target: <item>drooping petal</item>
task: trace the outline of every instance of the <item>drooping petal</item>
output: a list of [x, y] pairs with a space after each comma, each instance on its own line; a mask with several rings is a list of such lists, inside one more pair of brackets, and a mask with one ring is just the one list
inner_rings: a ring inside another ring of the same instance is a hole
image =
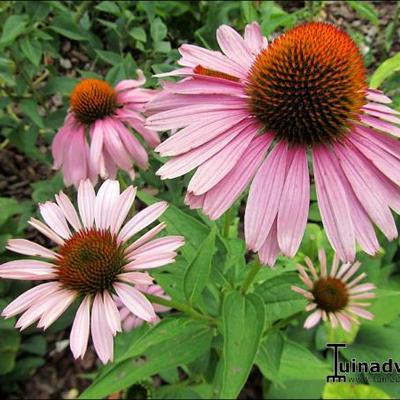
[[313, 159], [314, 173], [316, 184], [317, 197], [323, 223], [329, 240], [339, 256], [344, 261], [352, 261], [355, 256], [355, 235], [353, 222], [352, 222], [350, 209], [345, 191], [340, 182], [337, 171], [332, 166], [331, 156], [328, 150], [323, 147], [313, 148]]
[[86, 352], [89, 337], [90, 325], [90, 312], [91, 300], [90, 296], [85, 296], [76, 313], [71, 330], [70, 337], [70, 347], [75, 359], [79, 358], [83, 358]]
[[272, 267], [275, 263], [276, 259], [280, 252], [280, 250], [277, 238], [277, 223], [276, 218], [273, 224], [264, 243], [259, 250], [259, 257], [261, 262], [268, 265]]
[[322, 315], [322, 311], [319, 309], [318, 309], [311, 314], [309, 315], [305, 321], [304, 326], [306, 329], [310, 329], [317, 325], [321, 319]]
[[127, 308], [134, 314], [140, 318], [144, 320], [149, 322], [157, 318], [152, 305], [148, 299], [140, 292], [136, 289], [124, 283], [116, 282], [113, 286], [118, 295]]
[[256, 174], [250, 189], [245, 214], [245, 237], [248, 248], [257, 252], [265, 241], [277, 214], [281, 198], [286, 173], [287, 161], [287, 144], [284, 142], [279, 142], [271, 152]]
[[121, 322], [119, 312], [116, 305], [114, 301], [108, 292], [109, 291], [104, 291], [103, 294], [103, 299], [105, 312], [105, 316], [109, 327], [111, 331], [114, 335], [122, 330], [121, 327]]
[[288, 172], [286, 178], [279, 207], [277, 222], [277, 231], [279, 247], [285, 255], [292, 257], [296, 254], [301, 242], [307, 222], [310, 198], [310, 186], [306, 152], [303, 148], [298, 148], [289, 151], [293, 152], [293, 158]]
[[146, 81], [146, 79], [144, 75], [142, 70], [138, 69], [136, 71], [138, 78], [139, 79], [129, 79], [120, 81], [115, 87], [116, 92], [117, 91], [122, 91], [131, 89], [139, 87], [143, 85]]
[[105, 307], [100, 293], [97, 293], [94, 299], [92, 308], [91, 319], [91, 334], [93, 342], [96, 352], [103, 364], [113, 360], [113, 335], [105, 318]]

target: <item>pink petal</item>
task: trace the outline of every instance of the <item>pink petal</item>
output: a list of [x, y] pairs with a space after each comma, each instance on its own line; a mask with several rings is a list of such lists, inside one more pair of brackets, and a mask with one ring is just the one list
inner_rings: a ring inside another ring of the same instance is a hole
[[113, 334], [114, 335], [122, 330], [121, 325], [121, 321], [118, 309], [114, 301], [108, 292], [109, 291], [104, 291], [103, 294], [103, 299], [104, 305], [105, 315], [108, 325], [110, 329]]
[[359, 307], [354, 306], [350, 306], [349, 309], [350, 311], [359, 316], [366, 319], [371, 320], [374, 318], [374, 315], [370, 312]]
[[195, 95], [199, 94], [218, 95], [227, 95], [239, 97], [243, 97], [245, 94], [244, 89], [244, 85], [241, 83], [223, 79], [210, 79], [210, 77], [196, 75], [196, 78], [188, 79], [183, 80], [177, 83], [167, 82], [164, 85], [164, 89], [177, 94], [188, 94]]
[[139, 79], [133, 80], [135, 79], [124, 80], [120, 81], [115, 87], [116, 92], [117, 91], [122, 91], [134, 88], [136, 88], [143, 85], [146, 81], [146, 79], [144, 75], [142, 70], [138, 69], [136, 71], [138, 78]]
[[241, 158], [230, 172], [206, 194], [204, 201], [203, 211], [209, 218], [214, 220], [220, 217], [237, 199], [246, 187], [259, 167], [273, 139], [271, 134], [264, 134], [254, 138]]
[[315, 310], [310, 316], [307, 317], [304, 324], [304, 328], [309, 329], [310, 329], [317, 325], [321, 319], [322, 315], [322, 313], [320, 309]]
[[102, 153], [104, 141], [104, 137], [107, 133], [104, 131], [103, 120], [99, 120], [95, 121], [91, 128], [90, 134], [91, 134], [90, 156], [90, 160], [92, 165], [99, 174], [101, 170], [101, 163]]
[[10, 261], [0, 265], [0, 277], [7, 279], [36, 280], [44, 280], [53, 279], [57, 277], [55, 269], [55, 265], [46, 262], [30, 259], [23, 260], [18, 260]]
[[75, 208], [72, 203], [70, 199], [61, 190], [57, 196], [57, 194], [55, 195], [56, 201], [59, 207], [67, 220], [76, 231], [82, 229], [82, 226]]
[[342, 146], [336, 145], [335, 149], [341, 165], [345, 174], [349, 181], [357, 197], [371, 218], [378, 226], [387, 237], [391, 240], [397, 237], [397, 232], [393, 217], [387, 204], [380, 191], [376, 190], [380, 185], [378, 178], [365, 160], [360, 157], [358, 153], [349, 146]]
[[118, 279], [122, 281], [126, 281], [128, 283], [136, 285], [150, 285], [153, 283], [153, 279], [148, 273], [140, 272], [126, 272], [118, 275]]
[[339, 322], [345, 331], [350, 332], [352, 327], [350, 319], [345, 315], [343, 313], [339, 312], [340, 313], [335, 313], [336, 316], [339, 321]]
[[120, 195], [119, 182], [114, 180], [106, 180], [101, 186], [98, 191], [96, 196], [94, 210], [94, 216], [96, 227], [99, 229], [105, 229], [109, 228], [112, 221], [111, 218]]
[[267, 47], [268, 44], [266, 38], [263, 37], [260, 26], [256, 21], [255, 21], [245, 27], [244, 39], [247, 46], [252, 52], [254, 55], [258, 55], [258, 53], [262, 50]]
[[243, 111], [228, 112], [221, 112], [216, 116], [212, 115], [199, 121], [194, 122], [189, 126], [183, 129], [160, 144], [155, 150], [163, 156], [174, 156], [180, 154], [185, 153], [202, 145], [231, 129], [244, 120], [247, 117]]
[[273, 224], [263, 245], [259, 248], [259, 257], [261, 262], [270, 266], [274, 266], [276, 259], [280, 252], [279, 246], [277, 238], [277, 224], [276, 219]]
[[397, 137], [400, 137], [400, 128], [395, 126], [390, 123], [380, 120], [380, 119], [365, 115], [360, 115], [360, 120], [366, 124], [374, 128], [390, 134]]
[[118, 238], [120, 241], [124, 242], [159, 218], [165, 211], [169, 205], [167, 203], [162, 201], [154, 204], [148, 207], [141, 211], [126, 223], [119, 233]]
[[[177, 156], [167, 162], [157, 171], [157, 175], [160, 175], [162, 179], [172, 179], [182, 175], [201, 165], [224, 148], [244, 130], [244, 128], [250, 127], [243, 124], [237, 125], [233, 128], [225, 132], [200, 146], [185, 153]], [[256, 132], [257, 128], [255, 126], [254, 131]]]
[[95, 192], [93, 186], [89, 180], [85, 180], [87, 181], [82, 181], [78, 189], [78, 204], [80, 216], [83, 224], [85, 228], [90, 229], [93, 227], [95, 202], [96, 198]]
[[5, 318], [9, 318], [27, 310], [33, 303], [37, 302], [42, 298], [51, 296], [52, 294], [60, 289], [60, 286], [58, 282], [47, 282], [34, 287], [30, 289], [23, 293], [19, 296], [13, 301], [3, 310], [1, 315], [5, 317]]
[[288, 172], [286, 178], [282, 193], [278, 214], [277, 225], [278, 238], [279, 247], [286, 256], [293, 257], [296, 253], [300, 245], [304, 232], [306, 226], [310, 200], [310, 185], [306, 151], [302, 148], [288, 150], [293, 153], [293, 159]]
[[372, 89], [368, 89], [367, 92], [366, 98], [371, 101], [377, 102], [379, 103], [388, 104], [392, 102], [390, 98], [384, 95], [382, 91]]
[[352, 261], [355, 256], [355, 239], [354, 226], [351, 218], [351, 214], [345, 190], [340, 182], [338, 174], [331, 161], [332, 157], [327, 149], [323, 147], [313, 148], [313, 157], [314, 173], [316, 184], [317, 197], [323, 223], [329, 240], [341, 259], [345, 261]]
[[160, 267], [175, 262], [176, 253], [172, 251], [168, 252], [158, 253], [156, 254], [152, 253], [141, 256], [137, 256], [134, 261], [132, 261], [125, 265], [124, 268], [126, 271], [138, 269], [151, 269]]
[[118, 233], [132, 206], [134, 201], [137, 189], [131, 186], [129, 186], [125, 191], [121, 193], [112, 211], [111, 217], [110, 219], [111, 223], [110, 225], [110, 229], [112, 233]]
[[51, 259], [55, 259], [58, 254], [40, 245], [25, 239], [10, 239], [6, 248], [11, 251], [21, 254], [33, 256], [37, 256], [46, 258]]
[[56, 243], [60, 245], [64, 245], [64, 240], [46, 225], [40, 221], [32, 217], [28, 222], [28, 224], [32, 226], [47, 237]]
[[149, 129], [146, 128], [143, 122], [137, 119], [135, 119], [129, 118], [124, 120], [141, 135], [146, 142], [153, 148], [154, 148], [160, 144], [160, 139], [156, 131]]
[[79, 357], [83, 358], [86, 352], [87, 347], [88, 343], [90, 324], [90, 309], [91, 301], [90, 296], [85, 296], [76, 313], [71, 330], [70, 337], [70, 347], [75, 359], [79, 358]]
[[152, 321], [157, 318], [152, 305], [150, 301], [140, 292], [136, 289], [124, 283], [116, 282], [113, 286], [118, 295], [127, 308], [134, 314], [140, 318], [148, 322]]
[[363, 111], [367, 114], [371, 116], [376, 117], [385, 121], [392, 122], [390, 123], [396, 124], [400, 124], [400, 119], [392, 114], [395, 114], [393, 113], [389, 113], [383, 112], [376, 110], [370, 109], [367, 107], [363, 107]]
[[166, 227], [166, 223], [161, 223], [151, 229], [131, 244], [126, 248], [125, 253], [126, 255], [130, 253], [139, 247], [146, 243], [154, 237], [159, 233]]
[[54, 137], [51, 147], [52, 153], [54, 160], [53, 169], [60, 169], [64, 161], [66, 146], [67, 142], [71, 140], [71, 136], [73, 135], [74, 127], [77, 123], [72, 113], [68, 113], [63, 125], [58, 131]]
[[59, 207], [53, 202], [47, 201], [45, 204], [39, 204], [40, 212], [47, 225], [55, 232], [61, 237], [65, 239], [71, 237], [71, 232], [69, 228], [63, 213]]
[[161, 238], [155, 239], [143, 245], [127, 255], [127, 259], [131, 260], [144, 255], [161, 253], [165, 252], [174, 251], [178, 248], [184, 245], [185, 241], [183, 236], [166, 236]]
[[229, 26], [225, 25], [221, 25], [217, 30], [217, 34], [216, 34], [218, 43], [221, 49], [226, 56], [235, 61], [240, 65], [249, 70], [253, 61], [254, 57], [249, 48], [246, 44], [242, 37], [233, 29]]
[[271, 152], [258, 171], [251, 186], [246, 207], [245, 216], [245, 237], [248, 248], [253, 250], [258, 251], [265, 241], [277, 214], [286, 173], [287, 161], [287, 144], [284, 142], [279, 142]]
[[39, 321], [38, 326], [40, 328], [47, 329], [53, 322], [59, 318], [61, 314], [63, 314], [66, 309], [70, 306], [77, 296], [77, 293], [74, 291], [62, 289], [55, 294], [53, 294], [56, 298], [54, 305], [47, 310], [48, 311], [43, 313]]
[[250, 126], [245, 129], [220, 151], [205, 162], [197, 169], [190, 182], [187, 191], [192, 192], [196, 195], [200, 195], [205, 193], [209, 190], [225, 177], [234, 167], [248, 147], [250, 143], [256, 134], [256, 130], [254, 126]]
[[105, 307], [100, 293], [97, 293], [94, 299], [93, 304], [91, 318], [91, 333], [93, 342], [96, 352], [103, 364], [113, 360], [113, 335], [105, 319]]

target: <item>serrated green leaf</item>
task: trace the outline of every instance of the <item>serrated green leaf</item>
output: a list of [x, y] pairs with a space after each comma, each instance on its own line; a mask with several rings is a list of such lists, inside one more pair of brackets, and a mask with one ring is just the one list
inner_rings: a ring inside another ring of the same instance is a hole
[[189, 264], [184, 275], [184, 287], [185, 295], [189, 303], [195, 303], [202, 293], [206, 285], [209, 278], [213, 256], [216, 250], [215, 242], [216, 236], [216, 228], [214, 228], [206, 238], [198, 250], [197, 254]]

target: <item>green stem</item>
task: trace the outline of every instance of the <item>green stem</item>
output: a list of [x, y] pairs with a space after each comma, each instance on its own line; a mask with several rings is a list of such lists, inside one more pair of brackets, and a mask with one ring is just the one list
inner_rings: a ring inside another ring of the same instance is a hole
[[224, 238], [228, 238], [229, 237], [229, 233], [230, 227], [232, 220], [232, 212], [231, 208], [229, 209], [228, 209], [224, 215], [224, 223], [223, 236]]
[[86, 0], [84, 0], [77, 8], [77, 10], [75, 15], [74, 20], [78, 25], [80, 21], [85, 12], [88, 8], [91, 2], [92, 1]]
[[261, 268], [261, 263], [257, 260], [252, 267], [243, 283], [241, 288], [241, 292], [244, 294], [246, 294], [252, 283], [257, 274]]
[[217, 321], [213, 318], [207, 315], [200, 313], [191, 307], [185, 304], [178, 302], [174, 300], [170, 300], [149, 294], [145, 294], [149, 301], [157, 304], [176, 309], [196, 319], [204, 321], [211, 325], [217, 325]]

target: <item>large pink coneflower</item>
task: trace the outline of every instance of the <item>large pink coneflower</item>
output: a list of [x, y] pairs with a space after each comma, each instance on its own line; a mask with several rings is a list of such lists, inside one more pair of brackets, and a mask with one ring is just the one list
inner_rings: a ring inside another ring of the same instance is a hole
[[[121, 321], [122, 329], [125, 331], [129, 331], [140, 326], [145, 322], [143, 319], [132, 313], [128, 307], [115, 296], [115, 301], [117, 306], [119, 310]], [[142, 292], [162, 298], [167, 299], [171, 299], [165, 293], [161, 286], [154, 284], [149, 285], [137, 285], [136, 288]], [[154, 304], [153, 306], [156, 313], [163, 313], [169, 311], [170, 307], [162, 306], [164, 305]], [[160, 319], [157, 316], [157, 319], [153, 320], [152, 323], [158, 323]]]
[[375, 254], [379, 248], [374, 223], [389, 240], [398, 236], [391, 210], [400, 211], [400, 143], [391, 136], [400, 136], [398, 113], [386, 105], [392, 101], [381, 92], [368, 88], [362, 56], [351, 38], [339, 28], [327, 23], [307, 23], [291, 29], [268, 45], [255, 22], [246, 27], [243, 38], [229, 26], [221, 26], [216, 33], [222, 53], [191, 45], [182, 45], [179, 50], [182, 57], [179, 61], [181, 68], [169, 74], [186, 77], [177, 83], [165, 82], [163, 91], [148, 105], [148, 127], [154, 130], [179, 130], [156, 148], [162, 155], [172, 157], [157, 173], [164, 179], [172, 179], [197, 168], [189, 184], [186, 202], [193, 208], [200, 208], [212, 219], [218, 219], [251, 183], [245, 214], [245, 237], [248, 248], [259, 253], [262, 262], [273, 265], [279, 252], [292, 257], [299, 248], [307, 221], [310, 198], [309, 163], [312, 168], [322, 220], [329, 239], [341, 260], [349, 262], [355, 259], [356, 241], [367, 254]]
[[299, 276], [303, 283], [306, 285], [307, 289], [303, 289], [296, 286], [292, 286], [292, 290], [304, 296], [310, 303], [306, 306], [306, 311], [313, 311], [304, 323], [304, 327], [309, 329], [318, 324], [321, 319], [330, 323], [334, 328], [340, 325], [347, 331], [351, 330], [353, 324], [359, 324], [358, 317], [370, 320], [373, 319], [373, 314], [364, 308], [371, 305], [363, 300], [375, 297], [373, 291], [376, 287], [371, 283], [358, 283], [366, 277], [366, 273], [362, 273], [353, 279], [354, 274], [358, 271], [361, 264], [358, 261], [353, 264], [349, 263], [345, 263], [339, 268], [339, 261], [335, 254], [330, 271], [327, 270], [326, 256], [324, 250], [319, 251], [320, 272], [318, 273], [309, 257], [305, 258], [311, 277], [301, 265], [298, 266]]
[[139, 87], [145, 83], [145, 78], [142, 71], [138, 70], [138, 80], [122, 80], [114, 88], [106, 82], [98, 79], [84, 79], [76, 85], [71, 95], [70, 109], [63, 125], [55, 136], [52, 145], [52, 152], [54, 160], [54, 168], [63, 170], [65, 184], [78, 186], [80, 181], [89, 178], [94, 183], [98, 175], [104, 178], [115, 179], [118, 168], [128, 172], [133, 176], [134, 172], [132, 166], [133, 162], [143, 169], [148, 168], [148, 157], [147, 152], [131, 130], [137, 131], [150, 146], [155, 147], [160, 142], [157, 133], [145, 127], [142, 112], [146, 103], [154, 97], [156, 91]]
[[56, 197], [56, 202], [46, 202], [39, 207], [45, 223], [32, 218], [29, 223], [59, 246], [57, 253], [25, 239], [13, 239], [9, 241], [7, 249], [21, 254], [43, 258], [47, 260], [29, 259], [11, 261], [0, 265], [0, 278], [12, 279], [48, 281], [32, 288], [18, 297], [3, 310], [2, 315], [8, 318], [22, 313], [15, 326], [22, 330], [38, 320], [37, 327], [47, 329], [77, 298], [81, 302], [73, 322], [70, 338], [70, 345], [75, 358], [83, 357], [86, 351], [90, 330], [96, 352], [103, 363], [113, 360], [113, 337], [121, 328], [120, 314], [113, 298], [115, 296], [135, 315], [143, 320], [151, 322], [156, 321], [157, 317], [153, 306], [140, 289], [153, 283], [152, 278], [144, 271], [174, 262], [177, 249], [183, 245], [183, 238], [179, 236], [169, 236], [153, 239], [166, 225], [161, 223], [140, 237], [136, 235], [159, 217], [168, 208], [165, 202], [156, 203], [142, 210], [124, 224], [135, 198], [136, 188], [129, 187], [120, 194], [118, 181], [106, 180], [96, 194], [90, 180], [81, 181], [78, 191], [79, 216], [68, 197], [62, 191]]

